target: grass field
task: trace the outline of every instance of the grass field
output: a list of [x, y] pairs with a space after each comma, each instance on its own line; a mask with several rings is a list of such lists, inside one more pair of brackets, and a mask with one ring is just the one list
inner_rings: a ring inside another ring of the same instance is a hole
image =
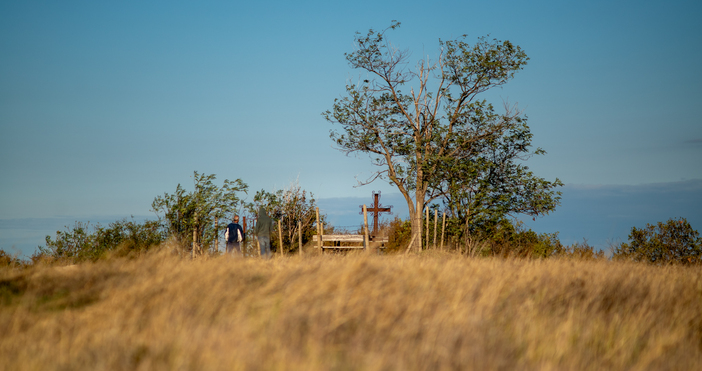
[[606, 261], [480, 259], [436, 252], [407, 256], [313, 256], [261, 259], [205, 258], [193, 261], [161, 252], [134, 260], [116, 259], [67, 267], [37, 266], [24, 270], [0, 269], [0, 370], [531, 370], [702, 370], [702, 269], [675, 266], [661, 267]]

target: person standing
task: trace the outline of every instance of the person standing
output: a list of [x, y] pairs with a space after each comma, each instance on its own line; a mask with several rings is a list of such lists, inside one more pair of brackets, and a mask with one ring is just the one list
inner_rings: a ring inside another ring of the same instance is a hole
[[242, 227], [239, 223], [239, 216], [235, 215], [233, 218], [232, 223], [229, 224], [225, 232], [226, 246], [226, 253], [230, 254], [234, 253], [238, 256], [241, 255], [241, 243], [245, 238], [245, 234]]
[[269, 259], [271, 256], [270, 241], [270, 236], [273, 229], [273, 221], [268, 215], [263, 207], [259, 208], [258, 216], [254, 232], [258, 239], [260, 247], [261, 256], [266, 259]]

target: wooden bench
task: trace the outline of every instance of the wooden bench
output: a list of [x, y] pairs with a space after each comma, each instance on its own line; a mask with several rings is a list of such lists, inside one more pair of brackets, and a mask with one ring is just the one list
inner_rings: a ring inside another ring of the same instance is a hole
[[[322, 246], [321, 244], [322, 251], [325, 249], [364, 249], [364, 235], [322, 235]], [[375, 238], [371, 237], [371, 243], [380, 243], [379, 248], [384, 248], [384, 244], [388, 242], [388, 237], [377, 237]], [[318, 242], [318, 235], [313, 235], [313, 242]], [[356, 245], [341, 246], [341, 242], [354, 244]], [[324, 242], [332, 242], [332, 245], [324, 245]]]

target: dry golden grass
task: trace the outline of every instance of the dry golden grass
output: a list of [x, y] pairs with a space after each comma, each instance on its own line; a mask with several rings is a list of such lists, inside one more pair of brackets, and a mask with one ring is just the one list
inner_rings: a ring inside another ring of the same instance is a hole
[[26, 270], [0, 270], [0, 370], [467, 370], [685, 370], [702, 369], [702, 272], [700, 268], [660, 267], [602, 261], [476, 259], [434, 252], [416, 256], [314, 256], [278, 258], [272, 260], [217, 258], [192, 261], [158, 253], [134, 260], [115, 260], [69, 267], [36, 267]]

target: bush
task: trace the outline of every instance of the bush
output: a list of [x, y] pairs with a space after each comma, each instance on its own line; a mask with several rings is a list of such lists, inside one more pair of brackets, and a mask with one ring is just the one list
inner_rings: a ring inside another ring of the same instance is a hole
[[5, 251], [0, 249], [0, 267], [21, 268], [27, 265], [27, 262], [20, 259], [15, 256], [10, 254]]
[[55, 239], [46, 235], [46, 246], [39, 246], [39, 254], [35, 260], [41, 260], [40, 258], [52, 260], [60, 260], [70, 262], [93, 261], [105, 256], [110, 253], [122, 256], [131, 255], [145, 251], [151, 247], [159, 244], [165, 240], [166, 235], [160, 223], [156, 221], [147, 221], [140, 223], [124, 219], [111, 223], [106, 229], [98, 225], [93, 228], [93, 232], [89, 233], [89, 223], [76, 222], [72, 228], [67, 227], [65, 231], [57, 231]]
[[670, 219], [666, 223], [660, 222], [655, 225], [647, 224], [645, 228], [640, 229], [633, 227], [629, 236], [629, 243], [622, 243], [619, 247], [615, 247], [613, 253], [613, 259], [628, 259], [656, 264], [668, 264], [672, 263], [687, 264], [702, 264], [702, 242], [697, 231], [692, 228], [685, 218], [679, 219]]
[[386, 245], [386, 251], [390, 253], [395, 252], [403, 252], [409, 244], [412, 235], [411, 224], [409, 220], [402, 221], [397, 215], [393, 220], [389, 222], [387, 226], [382, 226], [381, 230], [387, 230], [388, 241]]
[[477, 241], [482, 241], [487, 247], [482, 249], [482, 255], [487, 256], [515, 257], [528, 258], [547, 258], [561, 254], [565, 250], [558, 238], [558, 232], [538, 234], [530, 229], [525, 229], [522, 222], [517, 221], [513, 222], [507, 219], [503, 219], [497, 223], [490, 225], [484, 225], [472, 232], [472, 238]]
[[595, 251], [594, 247], [589, 245], [585, 239], [582, 244], [576, 242], [572, 245], [566, 247], [560, 252], [559, 256], [579, 260], [586, 260], [605, 259], [604, 251]]
[[[525, 228], [521, 222], [513, 222], [507, 219], [503, 219], [496, 223], [472, 226], [466, 236], [465, 223], [455, 218], [447, 219], [444, 240], [448, 249], [469, 250], [471, 255], [534, 258], [546, 258], [563, 254], [567, 250], [559, 241], [557, 232], [540, 234]], [[409, 220], [404, 221], [396, 217], [387, 227], [388, 242], [386, 246], [386, 252], [404, 252], [411, 240], [411, 224]], [[437, 225], [437, 249], [440, 245], [442, 225]], [[430, 223], [431, 245], [433, 245], [434, 218], [431, 218]]]
[[[273, 193], [262, 190], [258, 191], [254, 197], [254, 203], [247, 205], [248, 211], [253, 215], [257, 215], [259, 207], [263, 207], [276, 222], [276, 232], [278, 227], [277, 221], [280, 221], [282, 241], [285, 252], [299, 252], [298, 232], [301, 225], [302, 237], [302, 246], [310, 242], [317, 233], [317, 204], [313, 194], [303, 190], [296, 180], [286, 188]], [[280, 252], [280, 243], [277, 232], [271, 238], [271, 251]], [[320, 219], [323, 224], [326, 216], [320, 213]]]

